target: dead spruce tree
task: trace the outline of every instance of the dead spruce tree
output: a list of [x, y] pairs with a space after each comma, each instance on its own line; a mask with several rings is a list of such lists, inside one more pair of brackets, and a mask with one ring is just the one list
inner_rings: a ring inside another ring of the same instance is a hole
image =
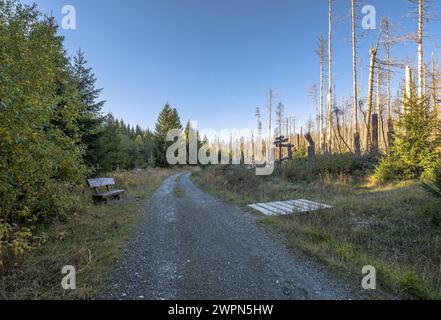
[[364, 141], [365, 151], [370, 152], [372, 147], [371, 142], [371, 136], [372, 132], [371, 128], [371, 124], [373, 109], [373, 98], [374, 84], [375, 72], [377, 60], [377, 55], [379, 48], [380, 41], [383, 31], [381, 30], [377, 40], [376, 46], [374, 47], [371, 46], [369, 51], [370, 59], [369, 67], [368, 88], [367, 105], [366, 110], [365, 121], [366, 127]]
[[424, 80], [425, 76], [424, 67], [423, 40], [423, 0], [418, 0], [418, 32], [417, 36], [418, 52], [418, 97], [421, 99], [424, 93]]
[[360, 155], [360, 139], [358, 117], [358, 96], [357, 73], [357, 58], [356, 35], [356, 15], [355, 11], [356, 1], [352, 0], [351, 2], [352, 20], [352, 42], [353, 64], [353, 128], [354, 132], [353, 143], [354, 150], [356, 155]]
[[276, 108], [276, 112], [275, 110], [276, 116], [276, 123], [277, 125], [275, 135], [277, 137], [283, 135], [283, 129], [284, 111], [284, 105], [280, 102], [279, 102]]
[[326, 74], [325, 73], [326, 49], [325, 39], [322, 34], [319, 39], [318, 48], [316, 52], [319, 57], [320, 61], [320, 95], [319, 102], [320, 106], [319, 115], [319, 141], [320, 151], [324, 153], [325, 147], [325, 143], [326, 139], [324, 136], [324, 92], [325, 88], [324, 87]]
[[260, 109], [261, 108], [257, 107], [255, 113], [255, 115], [257, 123], [257, 132], [258, 138], [261, 138], [262, 136], [262, 127], [261, 116]]
[[332, 10], [333, 0], [328, 0], [328, 84], [327, 107], [327, 152], [332, 152], [332, 137], [333, 139], [332, 130], [333, 130], [332, 123], [332, 118], [333, 96], [333, 88], [332, 65], [333, 61], [332, 50]]

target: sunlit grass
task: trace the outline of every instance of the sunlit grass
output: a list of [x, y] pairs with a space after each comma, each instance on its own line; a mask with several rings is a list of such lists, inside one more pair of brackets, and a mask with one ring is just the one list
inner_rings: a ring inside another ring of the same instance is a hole
[[[313, 179], [308, 182], [288, 182], [280, 177], [271, 177], [243, 179], [236, 180], [241, 174], [232, 169], [211, 168], [197, 174], [194, 180], [207, 191], [212, 192], [228, 200], [244, 205], [256, 202], [280, 200], [305, 199], [320, 201], [333, 205], [334, 208], [301, 215], [261, 217], [261, 224], [282, 235], [288, 245], [295, 250], [300, 250], [317, 258], [333, 268], [353, 274], [356, 280], [360, 278], [361, 270], [364, 265], [371, 264], [377, 268], [379, 288], [403, 297], [418, 298], [441, 298], [441, 275], [439, 271], [441, 259], [441, 208], [438, 201], [422, 190], [418, 181], [408, 181], [378, 186], [369, 184], [368, 179], [350, 182], [352, 180], [335, 177], [334, 181], [331, 176]], [[228, 169], [234, 171], [234, 175], [228, 173]]]
[[[114, 267], [121, 257], [124, 247], [133, 234], [134, 227], [139, 221], [141, 217], [140, 210], [143, 200], [147, 199], [166, 177], [172, 174], [170, 170], [152, 169], [129, 172], [118, 172], [111, 174], [116, 180], [119, 187], [127, 190], [123, 200], [112, 202], [108, 205], [93, 205], [88, 191], [86, 192], [83, 211], [65, 221], [58, 221], [44, 230], [49, 239], [44, 245], [29, 252], [15, 259], [12, 267], [5, 271], [1, 278], [0, 289], [0, 297], [4, 299], [92, 299], [97, 297], [101, 291], [109, 282]], [[72, 291], [64, 291], [61, 287], [61, 268], [65, 265], [72, 265], [76, 267], [77, 275], [77, 289]]]

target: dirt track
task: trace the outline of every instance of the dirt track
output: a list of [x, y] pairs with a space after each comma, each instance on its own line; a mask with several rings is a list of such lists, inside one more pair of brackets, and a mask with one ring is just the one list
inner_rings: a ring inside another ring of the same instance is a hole
[[190, 174], [180, 174], [168, 178], [143, 207], [144, 219], [137, 229], [135, 238], [128, 244], [122, 260], [115, 273], [108, 290], [102, 297], [106, 299], [306, 299], [356, 299], [358, 295], [354, 293], [340, 281], [332, 280], [323, 269], [307, 259], [294, 256], [280, 243], [256, 225], [252, 216], [229, 204], [216, 199], [197, 188], [190, 179]]

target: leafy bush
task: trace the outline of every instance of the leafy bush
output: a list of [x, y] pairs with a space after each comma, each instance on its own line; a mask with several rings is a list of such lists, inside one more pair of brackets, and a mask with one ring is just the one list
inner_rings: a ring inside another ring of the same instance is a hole
[[73, 205], [77, 204], [76, 186], [82, 184], [86, 171], [83, 161], [84, 149], [81, 143], [81, 132], [77, 125], [82, 107], [77, 87], [69, 71], [70, 64], [63, 47], [63, 39], [57, 35], [57, 28], [52, 18], [42, 18], [34, 6], [25, 6], [9, 0], [0, 2], [0, 144], [0, 261], [6, 248], [12, 248], [14, 253], [21, 253], [29, 248], [33, 232], [38, 225], [49, 221], [55, 217], [69, 214]]

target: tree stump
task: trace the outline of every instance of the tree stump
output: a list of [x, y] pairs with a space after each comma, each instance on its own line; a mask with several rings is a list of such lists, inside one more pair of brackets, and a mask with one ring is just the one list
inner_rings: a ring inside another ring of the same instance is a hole
[[310, 133], [308, 133], [305, 135], [305, 139], [308, 141], [309, 145], [307, 148], [308, 156], [308, 162], [310, 163], [314, 163], [316, 155], [315, 152], [315, 144]]

